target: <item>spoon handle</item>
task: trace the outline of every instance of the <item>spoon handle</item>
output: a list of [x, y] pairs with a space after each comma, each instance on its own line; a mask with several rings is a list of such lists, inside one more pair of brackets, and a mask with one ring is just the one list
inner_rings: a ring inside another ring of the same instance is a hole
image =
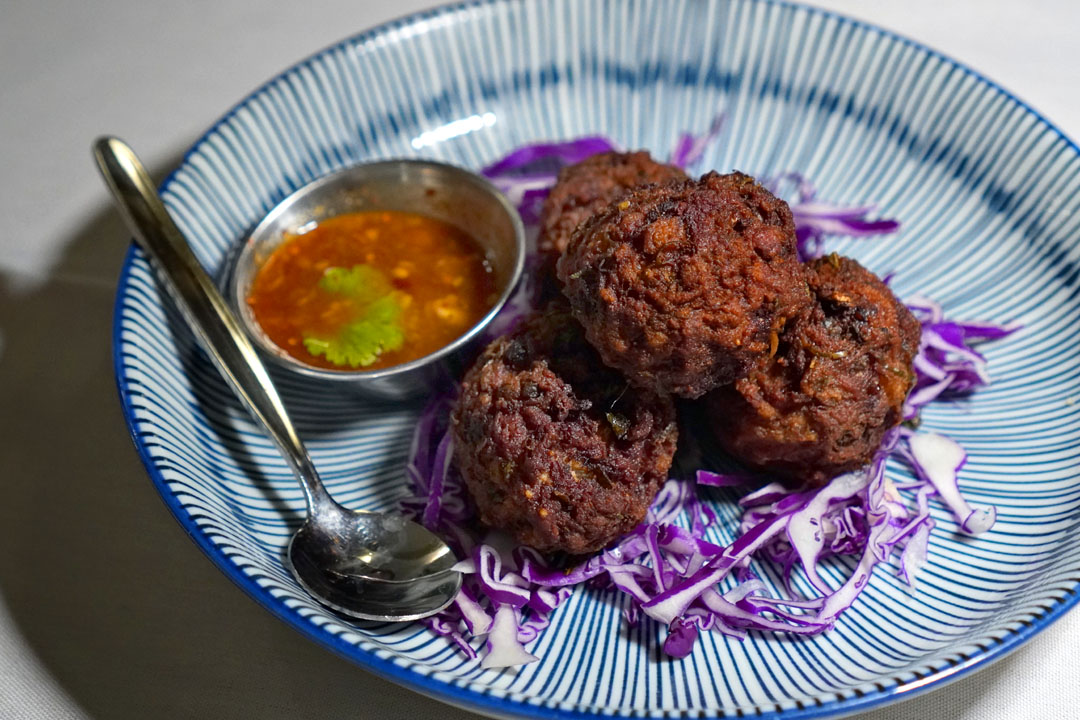
[[259, 356], [214, 284], [192, 252], [186, 240], [163, 204], [147, 172], [132, 150], [117, 138], [103, 137], [95, 141], [93, 148], [95, 159], [125, 221], [140, 246], [151, 258], [160, 278], [179, 308], [184, 318], [236, 394], [281, 450], [303, 485], [309, 513], [327, 503], [333, 503], [321, 482], [313, 465]]

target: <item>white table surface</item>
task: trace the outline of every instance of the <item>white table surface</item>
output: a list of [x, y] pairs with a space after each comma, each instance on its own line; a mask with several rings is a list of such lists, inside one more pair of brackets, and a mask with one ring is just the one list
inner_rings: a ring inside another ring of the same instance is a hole
[[[274, 3], [238, 0], [151, 1], [7, 0], [0, 13], [0, 424], [0, 718], [444, 718], [455, 720], [473, 717], [385, 682], [308, 641], [257, 606], [205, 559], [170, 516], [149, 482], [124, 429], [113, 380], [110, 335], [114, 288], [127, 238], [89, 161], [89, 143], [105, 131], [126, 138], [161, 178], [203, 129], [252, 88], [299, 58], [366, 27], [432, 4], [429, 0], [315, 0]], [[904, 0], [822, 0], [817, 4], [858, 16], [925, 42], [986, 74], [1029, 102], [1073, 138], [1080, 138], [1080, 5], [1072, 0]], [[863, 715], [864, 720], [1080, 718], [1080, 613], [1073, 612], [1011, 656], [983, 671], [914, 700]]]

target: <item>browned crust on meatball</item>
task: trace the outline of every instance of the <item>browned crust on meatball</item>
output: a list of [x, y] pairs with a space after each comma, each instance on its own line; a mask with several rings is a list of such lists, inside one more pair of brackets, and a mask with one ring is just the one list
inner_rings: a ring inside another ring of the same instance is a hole
[[649, 184], [661, 184], [688, 179], [680, 168], [656, 162], [647, 151], [600, 153], [561, 170], [556, 183], [546, 198], [542, 210], [537, 246], [541, 264], [540, 270], [545, 280], [557, 290], [556, 263], [568, 245], [571, 234], [579, 224], [638, 186]]
[[903, 403], [915, 380], [912, 364], [920, 339], [920, 324], [880, 279], [853, 260], [835, 254], [806, 264], [806, 275], [817, 302], [779, 337], [775, 356], [761, 359], [746, 377], [709, 395], [709, 408], [720, 442], [729, 452], [747, 464], [794, 481], [817, 484], [870, 463], [888, 430], [901, 422]]
[[563, 552], [575, 555], [597, 551], [639, 524], [668, 474], [677, 442], [676, 414], [670, 399], [630, 388], [618, 374], [605, 367], [585, 339], [582, 330], [565, 309], [553, 308], [526, 318], [516, 330], [489, 345], [463, 379], [460, 396], [451, 416], [455, 460], [484, 525], [505, 531], [518, 542], [545, 552]]
[[694, 399], [745, 374], [754, 361], [768, 352], [770, 336], [812, 303], [797, 255], [793, 217], [787, 205], [747, 175], [709, 173], [700, 180], [638, 189], [576, 228], [557, 270], [574, 313], [606, 364], [619, 370], [637, 387]]

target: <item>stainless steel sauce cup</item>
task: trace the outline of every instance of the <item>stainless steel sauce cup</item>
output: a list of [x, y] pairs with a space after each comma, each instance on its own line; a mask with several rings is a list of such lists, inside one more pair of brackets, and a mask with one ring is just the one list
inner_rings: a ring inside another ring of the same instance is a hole
[[[447, 369], [457, 371], [456, 362], [467, 353], [510, 296], [522, 274], [526, 251], [525, 231], [518, 213], [495, 187], [479, 175], [452, 165], [430, 161], [401, 159], [375, 162], [346, 168], [316, 180], [288, 196], [259, 223], [236, 253], [225, 277], [225, 295], [254, 343], [275, 365], [299, 375], [341, 385], [343, 389], [353, 389], [369, 397], [400, 399], [425, 394], [447, 378]], [[311, 366], [293, 357], [271, 341], [258, 324], [247, 302], [252, 281], [261, 265], [286, 237], [322, 220], [344, 213], [389, 210], [417, 213], [452, 224], [469, 234], [480, 244], [492, 269], [498, 299], [489, 312], [462, 336], [437, 351], [413, 361], [386, 368], [371, 370], [334, 370]]]

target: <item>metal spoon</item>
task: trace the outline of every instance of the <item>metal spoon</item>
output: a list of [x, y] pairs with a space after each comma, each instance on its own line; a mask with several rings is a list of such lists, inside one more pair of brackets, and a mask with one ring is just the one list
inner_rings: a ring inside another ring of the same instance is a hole
[[450, 569], [457, 560], [448, 546], [433, 533], [399, 515], [345, 510], [329, 496], [258, 354], [163, 205], [146, 170], [129, 147], [116, 138], [104, 137], [94, 142], [94, 157], [123, 217], [142, 249], [150, 256], [158, 274], [192, 330], [244, 405], [277, 445], [304, 489], [308, 518], [289, 543], [286, 564], [301, 586], [320, 602], [337, 611], [356, 618], [385, 621], [406, 621], [428, 616], [449, 605], [460, 586], [461, 574]]

